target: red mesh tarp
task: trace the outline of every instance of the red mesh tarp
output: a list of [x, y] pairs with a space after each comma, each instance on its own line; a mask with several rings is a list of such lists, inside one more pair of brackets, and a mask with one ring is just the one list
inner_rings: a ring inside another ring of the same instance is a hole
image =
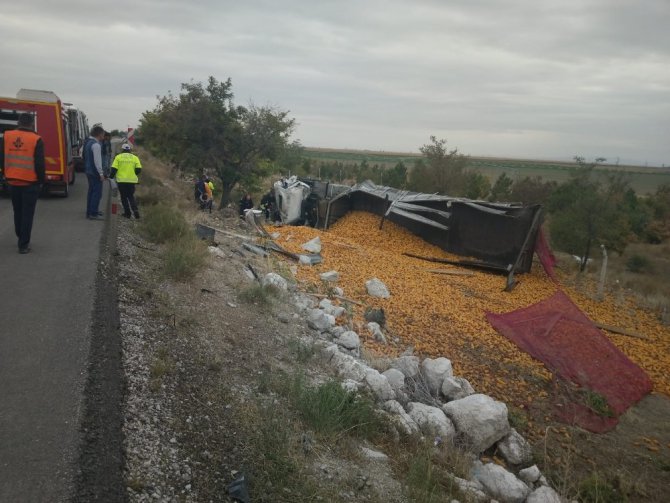
[[548, 244], [545, 233], [541, 227], [536, 238], [535, 251], [538, 256], [543, 267], [548, 276], [555, 282], [558, 282], [554, 272], [554, 267], [557, 261]]
[[607, 431], [616, 425], [618, 416], [652, 390], [652, 383], [643, 370], [625, 356], [589, 319], [563, 292], [559, 291], [551, 297], [527, 308], [501, 315], [487, 312], [487, 318], [496, 330], [514, 342], [522, 349], [545, 364], [549, 369], [561, 378], [598, 393], [606, 399], [615, 417], [601, 417], [584, 405], [574, 401], [560, 409], [559, 414], [562, 420], [576, 424], [590, 431], [599, 432]]

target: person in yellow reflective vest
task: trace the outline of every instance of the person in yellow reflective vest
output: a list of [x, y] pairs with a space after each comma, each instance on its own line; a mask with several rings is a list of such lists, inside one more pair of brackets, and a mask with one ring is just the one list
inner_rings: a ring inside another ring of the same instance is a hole
[[122, 144], [122, 152], [115, 157], [111, 167], [111, 171], [110, 178], [116, 179], [124, 211], [123, 216], [130, 219], [133, 214], [137, 220], [140, 216], [134, 196], [135, 186], [139, 181], [139, 176], [142, 167], [139, 158], [131, 152], [132, 148], [129, 143]]

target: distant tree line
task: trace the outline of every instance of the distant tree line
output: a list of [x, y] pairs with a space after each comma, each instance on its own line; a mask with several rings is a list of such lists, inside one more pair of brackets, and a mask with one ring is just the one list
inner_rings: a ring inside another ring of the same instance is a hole
[[659, 243], [670, 237], [670, 185], [661, 185], [653, 196], [639, 197], [630, 185], [627, 174], [619, 171], [604, 171], [595, 169], [606, 160], [601, 158], [589, 163], [583, 157], [575, 157], [575, 163], [566, 182], [545, 181], [539, 176], [513, 179], [504, 172], [491, 184], [487, 177], [471, 167], [469, 157], [459, 153], [457, 149], [448, 149], [446, 141], [431, 137], [430, 142], [420, 148], [422, 156], [415, 161], [413, 166], [406, 166], [402, 161], [391, 167], [381, 164], [330, 162], [319, 162], [305, 158], [300, 167], [300, 174], [348, 182], [370, 180], [378, 184], [427, 193], [436, 193], [494, 202], [516, 202], [531, 205], [542, 204], [547, 212], [551, 239], [554, 247], [580, 257], [582, 271], [596, 246], [605, 245], [607, 249], [622, 253], [628, 243], [636, 241]]

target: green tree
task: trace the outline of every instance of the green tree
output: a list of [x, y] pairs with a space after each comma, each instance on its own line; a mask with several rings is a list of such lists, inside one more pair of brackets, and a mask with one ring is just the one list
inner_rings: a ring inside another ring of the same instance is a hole
[[527, 176], [513, 183], [507, 200], [511, 201], [520, 202], [529, 205], [539, 204], [546, 205], [552, 193], [558, 185], [556, 181], [544, 182], [540, 176], [532, 177]]
[[198, 174], [206, 170], [215, 172], [220, 179], [222, 188], [221, 208], [228, 204], [232, 190], [240, 184], [249, 187], [257, 185], [260, 180], [274, 170], [282, 169], [282, 162], [291, 157], [286, 150], [299, 150], [299, 145], [289, 143], [295, 124], [286, 111], [267, 106], [259, 107], [252, 104], [248, 107], [234, 106], [233, 101], [232, 85], [230, 79], [220, 82], [213, 77], [209, 77], [207, 84], [190, 82], [182, 84], [180, 93], [177, 97], [171, 93], [159, 98], [157, 106], [152, 110], [144, 113], [140, 123], [140, 137], [153, 152], [187, 172]]
[[646, 240], [652, 243], [661, 243], [670, 236], [670, 184], [663, 184], [657, 188], [656, 193], [648, 198], [645, 202], [652, 214], [652, 220], [648, 225], [646, 231]]
[[489, 193], [491, 189], [491, 184], [487, 177], [480, 173], [476, 172], [470, 172], [466, 174], [465, 197], [470, 199], [483, 200]]
[[408, 171], [406, 166], [401, 160], [392, 168], [385, 170], [384, 175], [384, 184], [388, 186], [400, 189], [406, 188], [407, 184], [407, 173]]
[[446, 139], [439, 140], [434, 136], [430, 136], [431, 143], [423, 145], [420, 150], [423, 155], [422, 162], [417, 161], [410, 174], [409, 187], [414, 191], [432, 193], [436, 192], [455, 196], [464, 196], [466, 191], [467, 175], [467, 169], [469, 162], [469, 157], [459, 153], [457, 149], [448, 150]]
[[549, 199], [548, 208], [551, 214], [550, 225], [550, 233], [554, 247], [581, 257], [580, 271], [584, 271], [594, 245], [603, 244], [609, 249], [622, 253], [627, 243], [629, 235], [629, 221], [623, 202], [624, 195], [628, 185], [627, 181], [619, 175], [609, 175], [603, 183], [595, 170], [596, 166], [606, 160], [600, 157], [592, 163], [586, 163], [582, 157], [575, 157], [578, 166], [570, 172], [570, 180], [558, 186]]
[[514, 181], [504, 172], [496, 179], [491, 191], [489, 199], [493, 202], [499, 202], [510, 201], [511, 192]]

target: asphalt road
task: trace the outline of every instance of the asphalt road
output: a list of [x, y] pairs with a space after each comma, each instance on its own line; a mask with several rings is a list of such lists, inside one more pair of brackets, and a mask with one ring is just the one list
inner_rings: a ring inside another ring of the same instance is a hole
[[[97, 268], [99, 262], [101, 237], [106, 227], [104, 221], [93, 221], [85, 219], [86, 179], [82, 173], [78, 173], [69, 198], [43, 197], [38, 200], [31, 242], [32, 252], [25, 255], [18, 254], [10, 199], [0, 197], [0, 502], [62, 502], [71, 499], [76, 475], [80, 441], [79, 427], [84, 407], [83, 395], [89, 354]], [[108, 200], [106, 183], [103, 201]]]

